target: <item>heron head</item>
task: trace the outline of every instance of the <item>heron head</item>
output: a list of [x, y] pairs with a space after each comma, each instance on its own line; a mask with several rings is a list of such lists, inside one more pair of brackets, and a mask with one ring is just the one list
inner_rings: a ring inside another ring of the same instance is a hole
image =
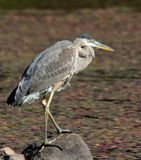
[[105, 50], [108, 51], [112, 51], [112, 52], [115, 50], [110, 47], [106, 45], [101, 43], [101, 42], [96, 41], [96, 40], [91, 38], [88, 34], [83, 34], [79, 36], [78, 36], [76, 40], [83, 46], [93, 47], [99, 49]]

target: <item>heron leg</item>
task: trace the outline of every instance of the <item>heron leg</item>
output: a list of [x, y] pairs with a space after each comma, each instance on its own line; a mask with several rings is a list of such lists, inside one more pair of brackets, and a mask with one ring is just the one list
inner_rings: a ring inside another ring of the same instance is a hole
[[69, 133], [71, 132], [67, 129], [63, 129], [59, 127], [59, 126], [54, 119], [49, 109], [50, 105], [51, 102], [55, 92], [60, 86], [62, 83], [63, 82], [59, 82], [55, 84], [51, 93], [48, 101], [45, 99], [43, 99], [42, 103], [45, 107], [45, 144], [50, 144], [48, 143], [53, 141], [48, 141], [47, 136], [47, 132], [48, 118], [48, 114], [50, 118], [58, 132], [59, 133]]
[[43, 99], [42, 103], [45, 107], [45, 145], [48, 144], [52, 143], [52, 141], [48, 141], [47, 134], [48, 118], [49, 111], [49, 107], [53, 97], [55, 91], [52, 91], [49, 98], [48, 102], [47, 103], [45, 99]]
[[[46, 124], [48, 120], [48, 114], [53, 124], [57, 130], [59, 134], [64, 133], [70, 133], [71, 131], [67, 129], [63, 129], [60, 127], [59, 126], [53, 117], [52, 113], [50, 111], [49, 106], [48, 106], [45, 114], [47, 114], [47, 118], [46, 116], [47, 120], [45, 120]], [[44, 98], [43, 104], [45, 105], [43, 106], [47, 106], [49, 102], [50, 101], [47, 102]], [[47, 127], [47, 124], [44, 125]], [[45, 130], [47, 130], [46, 128]]]
[[63, 129], [60, 127], [59, 126], [53, 117], [49, 109], [48, 113], [51, 120], [57, 130], [59, 134], [64, 133], [70, 133], [72, 132], [68, 129]]

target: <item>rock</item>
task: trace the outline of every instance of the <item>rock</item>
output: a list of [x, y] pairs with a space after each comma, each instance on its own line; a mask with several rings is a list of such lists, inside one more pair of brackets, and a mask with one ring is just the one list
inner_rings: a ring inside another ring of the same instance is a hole
[[23, 154], [19, 154], [15, 153], [12, 149], [8, 147], [3, 147], [5, 148], [0, 149], [0, 160], [25, 160], [24, 155]]
[[8, 160], [25, 160], [25, 159], [23, 154], [13, 154], [15, 155], [10, 155]]
[[1, 151], [0, 155], [3, 151], [3, 154], [10, 155], [16, 154], [15, 153], [12, 149], [8, 147], [3, 147], [5, 148], [0, 149], [0, 153]]
[[20, 154], [14, 154], [12, 155], [8, 155], [0, 156], [0, 160], [25, 160], [24, 155]]
[[45, 146], [41, 151], [41, 146], [38, 146], [35, 144], [28, 146], [23, 152], [27, 160], [93, 160], [93, 158], [89, 149], [87, 145], [82, 139], [79, 135], [72, 133], [74, 134], [65, 134], [60, 136], [60, 137], [52, 144], [56, 146]]
[[53, 144], [45, 146], [42, 144], [43, 145], [38, 145], [34, 143], [28, 146], [22, 153], [23, 154], [18, 154], [9, 148], [8, 147], [1, 149], [0, 150], [0, 160], [93, 160], [93, 158], [89, 149], [87, 145], [78, 134], [74, 134], [74, 133], [72, 134], [62, 134]]

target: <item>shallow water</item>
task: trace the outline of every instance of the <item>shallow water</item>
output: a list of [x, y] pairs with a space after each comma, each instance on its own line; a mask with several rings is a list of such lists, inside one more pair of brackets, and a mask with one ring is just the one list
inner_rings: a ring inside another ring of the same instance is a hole
[[[96, 39], [101, 41], [115, 49], [115, 53], [110, 53], [96, 50], [96, 58], [90, 66], [86, 70], [75, 76], [71, 83], [71, 87], [63, 92], [56, 94], [52, 103], [51, 109], [55, 118], [62, 127], [71, 129], [82, 136], [89, 146], [95, 159], [122, 159], [141, 159], [141, 134], [140, 130], [141, 122], [141, 69], [141, 51], [140, 47], [141, 37], [141, 14], [133, 12], [125, 12], [120, 10], [110, 9], [99, 9], [97, 10], [83, 10], [76, 12], [64, 14], [66, 12], [38, 11], [33, 11], [20, 13], [11, 11], [0, 16], [0, 138], [0, 142], [1, 146], [8, 146], [15, 149], [20, 152], [30, 143], [34, 142], [43, 141], [44, 135], [44, 117], [43, 109], [38, 101], [30, 105], [25, 106], [20, 109], [14, 109], [7, 106], [5, 102], [9, 93], [17, 83], [26, 65], [40, 52], [50, 44], [60, 39], [71, 39], [81, 33], [88, 33]], [[50, 122], [49, 127], [50, 135], [55, 132]]]

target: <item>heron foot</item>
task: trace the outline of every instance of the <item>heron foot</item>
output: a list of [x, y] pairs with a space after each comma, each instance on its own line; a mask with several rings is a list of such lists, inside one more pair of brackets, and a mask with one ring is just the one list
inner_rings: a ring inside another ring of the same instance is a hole
[[46, 147], [55, 147], [62, 151], [63, 149], [59, 146], [54, 144], [50, 144], [50, 141], [49, 144], [47, 144], [43, 143], [40, 147], [39, 152], [40, 152]]
[[54, 144], [47, 144], [43, 143], [40, 145], [36, 145], [38, 144], [34, 143], [30, 145], [25, 149], [24, 150], [22, 153], [25, 157], [27, 159], [33, 159], [33, 157], [39, 153], [41, 153], [45, 147], [54, 147], [60, 150], [61, 152], [63, 150], [62, 147], [59, 146]]
[[44, 144], [43, 142], [40, 148], [40, 152], [46, 147], [56, 147], [61, 150], [63, 149], [59, 146], [54, 144], [51, 144], [56, 141], [60, 136], [58, 136], [58, 137], [51, 140], [45, 139], [45, 140]]
[[46, 145], [52, 145], [52, 143], [56, 141], [59, 137], [58, 135], [58, 137], [51, 140], [48, 140], [48, 138], [46, 138], [43, 144]]
[[60, 128], [56, 131], [58, 131], [58, 135], [59, 134], [71, 133], [73, 132], [68, 129], [64, 129]]

